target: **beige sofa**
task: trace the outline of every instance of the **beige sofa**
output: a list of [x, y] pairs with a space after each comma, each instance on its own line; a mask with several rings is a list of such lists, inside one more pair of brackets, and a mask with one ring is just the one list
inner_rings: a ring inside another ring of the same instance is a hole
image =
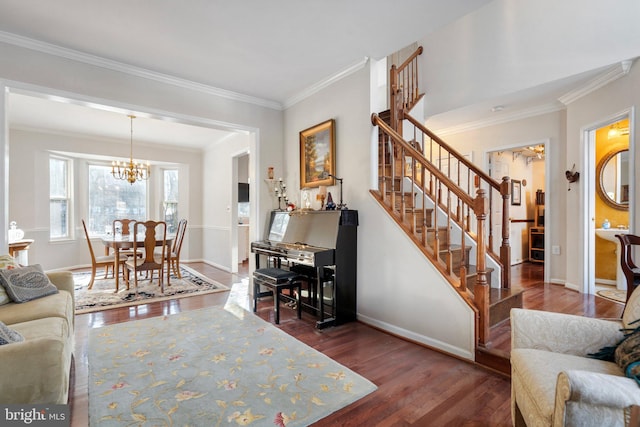
[[11, 302], [0, 306], [0, 321], [19, 333], [24, 337], [24, 341], [0, 345], [0, 404], [32, 403], [66, 404], [68, 400], [69, 380], [74, 342], [74, 280], [71, 272], [52, 272], [47, 274], [50, 280], [58, 289], [58, 293], [18, 304]]
[[636, 380], [626, 377], [617, 363], [586, 357], [605, 347], [614, 346], [624, 337], [621, 329], [640, 316], [640, 298], [634, 293], [636, 301], [629, 300], [622, 321], [613, 321], [556, 313], [512, 308], [511, 315], [512, 341], [511, 360], [511, 393], [513, 426], [598, 426], [627, 426], [633, 405], [640, 405], [640, 388]]

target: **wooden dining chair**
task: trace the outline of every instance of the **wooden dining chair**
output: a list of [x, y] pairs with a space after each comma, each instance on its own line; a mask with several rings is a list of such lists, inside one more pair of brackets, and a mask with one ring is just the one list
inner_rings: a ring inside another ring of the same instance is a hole
[[178, 224], [175, 238], [172, 245], [171, 251], [167, 254], [168, 266], [172, 269], [174, 273], [178, 278], [182, 278], [181, 275], [179, 266], [180, 262], [180, 255], [181, 249], [185, 234], [187, 226], [187, 219], [181, 219]]
[[[112, 224], [112, 235], [116, 236], [118, 229], [122, 236], [130, 236], [133, 225], [136, 221], [135, 219], [115, 219]], [[121, 248], [120, 251], [120, 256], [124, 257], [133, 256], [133, 248]], [[139, 254], [142, 255], [142, 253]]]
[[[128, 287], [130, 282], [130, 272], [134, 272], [134, 282], [137, 292], [138, 280], [138, 274], [144, 271], [151, 272], [150, 280], [153, 282], [153, 271], [158, 270], [159, 274], [159, 285], [164, 293], [164, 264], [167, 254], [166, 242], [167, 224], [163, 221], [154, 221], [150, 220], [142, 222], [135, 222], [133, 226], [134, 242], [133, 247], [134, 255], [126, 260], [124, 265], [126, 270], [125, 280]], [[160, 246], [160, 252], [155, 252], [156, 246]]]
[[[103, 267], [105, 271], [105, 275], [104, 278], [107, 278], [110, 267], [113, 270], [115, 259], [114, 255], [97, 256], [95, 255], [89, 235], [84, 219], [82, 223], [86, 239], [88, 245], [91, 258], [91, 278], [87, 289], [91, 289], [94, 283], [96, 272], [97, 267]], [[120, 265], [124, 265], [124, 259], [121, 259]], [[124, 273], [124, 266], [123, 268], [123, 275]]]
[[616, 238], [620, 241], [621, 246], [620, 257], [621, 268], [625, 276], [627, 284], [627, 301], [632, 293], [639, 284], [640, 286], [640, 270], [633, 260], [633, 252], [634, 246], [640, 246], [640, 236], [628, 234], [616, 234]]

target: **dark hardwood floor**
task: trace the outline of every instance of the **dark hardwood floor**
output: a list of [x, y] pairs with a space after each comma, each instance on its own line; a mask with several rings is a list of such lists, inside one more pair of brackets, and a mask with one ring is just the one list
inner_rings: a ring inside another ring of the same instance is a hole
[[[379, 388], [373, 393], [318, 422], [313, 426], [510, 426], [510, 383], [508, 378], [476, 365], [390, 335], [359, 322], [318, 330], [314, 327], [315, 319], [309, 314], [304, 312], [302, 320], [296, 319], [294, 311], [285, 308], [281, 312], [280, 328], [300, 340], [374, 382]], [[230, 287], [232, 291], [159, 302], [135, 307], [127, 307], [76, 316], [76, 350], [70, 397], [72, 427], [86, 426], [88, 422], [88, 406], [87, 339], [89, 330], [100, 326], [132, 320], [181, 312], [225, 303], [229, 297], [243, 306], [249, 303], [246, 293], [247, 266], [242, 267], [240, 274], [230, 274], [202, 263], [192, 263], [188, 266]], [[594, 317], [620, 317], [623, 306], [598, 297], [587, 296], [568, 290], [561, 286], [542, 283], [542, 266], [526, 263], [513, 268], [513, 284], [524, 288], [524, 307], [529, 308], [578, 314]], [[493, 348], [508, 351], [510, 330], [507, 321], [494, 328], [491, 338]], [[273, 321], [272, 300], [266, 299], [259, 304], [258, 315], [266, 320]]]

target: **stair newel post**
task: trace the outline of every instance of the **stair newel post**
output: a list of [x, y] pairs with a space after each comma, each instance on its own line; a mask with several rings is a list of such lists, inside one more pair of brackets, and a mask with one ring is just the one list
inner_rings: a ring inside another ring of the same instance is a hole
[[500, 258], [502, 265], [502, 279], [501, 283], [503, 288], [510, 288], [511, 266], [511, 252], [509, 236], [510, 236], [510, 211], [511, 181], [509, 177], [504, 176], [500, 185], [500, 190], [503, 199], [502, 220], [502, 241], [500, 249]]
[[477, 219], [477, 258], [476, 262], [477, 268], [477, 280], [474, 289], [474, 297], [479, 314], [478, 329], [478, 336], [479, 344], [484, 346], [488, 343], [490, 322], [489, 315], [489, 306], [490, 302], [489, 297], [489, 286], [487, 282], [486, 259], [486, 252], [485, 224], [489, 208], [486, 193], [484, 189], [478, 189], [473, 208]]
[[397, 69], [395, 64], [393, 64], [390, 69], [389, 74], [389, 90], [390, 120], [391, 127], [395, 130], [397, 122], [396, 101], [396, 93], [398, 85], [397, 79], [398, 79]]

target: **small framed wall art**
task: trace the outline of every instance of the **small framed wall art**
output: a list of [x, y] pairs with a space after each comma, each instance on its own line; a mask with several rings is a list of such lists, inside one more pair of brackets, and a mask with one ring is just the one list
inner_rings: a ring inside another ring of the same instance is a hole
[[519, 180], [512, 180], [511, 183], [511, 205], [521, 205], [521, 181]]

